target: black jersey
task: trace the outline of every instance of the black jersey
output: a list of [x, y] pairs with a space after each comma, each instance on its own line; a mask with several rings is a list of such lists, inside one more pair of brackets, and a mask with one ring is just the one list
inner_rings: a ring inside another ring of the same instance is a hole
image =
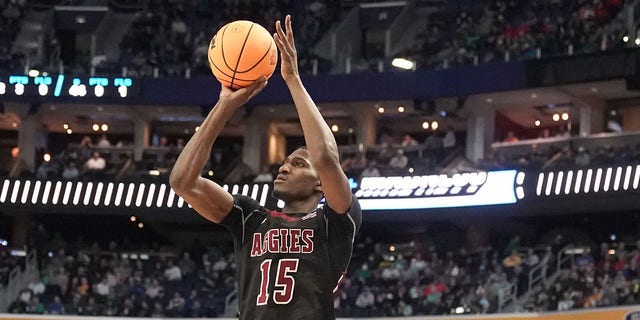
[[245, 196], [235, 195], [233, 209], [221, 223], [231, 231], [237, 260], [238, 292], [240, 319], [334, 319], [333, 294], [346, 270], [351, 257], [354, 239], [361, 222], [361, 211], [358, 201], [354, 196], [349, 211], [345, 214], [338, 214], [326, 204], [309, 213], [297, 214], [286, 214], [264, 208], [257, 201]]

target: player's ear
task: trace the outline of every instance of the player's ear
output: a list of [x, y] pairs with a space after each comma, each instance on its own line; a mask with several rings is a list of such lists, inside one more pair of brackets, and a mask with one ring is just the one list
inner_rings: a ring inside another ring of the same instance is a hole
[[318, 192], [323, 193], [323, 190], [320, 180], [318, 180], [316, 185], [314, 189], [314, 190]]

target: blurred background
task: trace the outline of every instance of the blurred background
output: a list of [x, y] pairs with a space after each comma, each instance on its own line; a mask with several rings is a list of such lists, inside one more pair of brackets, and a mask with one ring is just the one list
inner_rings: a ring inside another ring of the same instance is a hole
[[[640, 205], [637, 200], [640, 177], [640, 37], [638, 30], [640, 4], [634, 0], [487, 0], [331, 1], [291, 0], [110, 0], [0, 0], [0, 313], [162, 317], [235, 317], [237, 310], [233, 248], [227, 231], [203, 219], [169, 189], [168, 177], [175, 159], [217, 100], [219, 87], [206, 62], [207, 46], [215, 31], [232, 20], [249, 19], [274, 32], [274, 22], [291, 13], [302, 78], [339, 143], [342, 165], [364, 209], [362, 230], [358, 235], [349, 271], [334, 301], [338, 317], [431, 316], [465, 314], [564, 311], [588, 308], [637, 305], [640, 301]], [[277, 71], [263, 92], [233, 116], [216, 142], [202, 175], [225, 186], [229, 192], [247, 194], [273, 210], [280, 205], [270, 196], [271, 182], [283, 158], [305, 141], [287, 89]]]

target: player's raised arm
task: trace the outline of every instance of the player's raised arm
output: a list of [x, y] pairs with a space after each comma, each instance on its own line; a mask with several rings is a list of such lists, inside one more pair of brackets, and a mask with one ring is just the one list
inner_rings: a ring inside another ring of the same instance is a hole
[[216, 223], [221, 222], [230, 211], [233, 205], [233, 199], [231, 195], [216, 183], [201, 176], [201, 172], [209, 158], [212, 146], [224, 126], [234, 112], [262, 89], [267, 83], [266, 78], [261, 78], [248, 87], [233, 91], [226, 87], [222, 86], [219, 100], [200, 126], [200, 128], [192, 137], [183, 149], [177, 159], [170, 176], [170, 184], [174, 191], [195, 209], [201, 215], [205, 218]]
[[285, 31], [282, 27], [280, 21], [276, 21], [276, 31], [274, 39], [281, 54], [281, 74], [289, 89], [298, 113], [304, 134], [307, 148], [314, 166], [318, 171], [324, 195], [328, 205], [335, 211], [339, 213], [345, 213], [351, 205], [352, 195], [347, 178], [340, 165], [337, 143], [329, 127], [302, 83], [298, 70], [297, 54], [291, 24], [291, 18], [288, 14], [285, 19]]

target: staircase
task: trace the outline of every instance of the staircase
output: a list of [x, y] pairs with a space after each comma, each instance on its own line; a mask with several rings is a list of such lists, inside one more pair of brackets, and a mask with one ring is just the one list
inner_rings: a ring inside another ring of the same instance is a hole
[[499, 312], [519, 312], [518, 308], [524, 305], [534, 291], [533, 289], [537, 286], [547, 287], [554, 283], [557, 278], [565, 271], [572, 268], [574, 261], [572, 253], [569, 253], [574, 246], [572, 245], [568, 245], [558, 251], [554, 258], [541, 261], [542, 262], [530, 270], [528, 277], [528, 284], [527, 291], [519, 296], [514, 296], [512, 299], [506, 300], [502, 303], [499, 302]]
[[28, 254], [25, 260], [25, 267], [24, 271], [18, 266], [14, 267], [10, 272], [7, 286], [3, 287], [0, 284], [0, 313], [5, 313], [10, 305], [16, 298], [18, 294], [23, 288], [27, 287], [31, 279], [39, 274], [36, 252], [35, 250], [31, 250]]

